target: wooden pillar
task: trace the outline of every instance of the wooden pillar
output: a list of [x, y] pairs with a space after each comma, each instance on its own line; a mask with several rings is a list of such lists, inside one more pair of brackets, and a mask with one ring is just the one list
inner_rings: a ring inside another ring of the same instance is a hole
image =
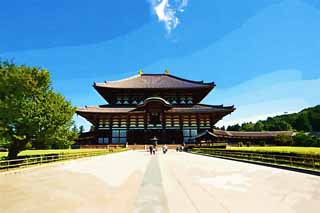
[[113, 116], [110, 116], [110, 131], [109, 144], [112, 144], [112, 138], [113, 134], [112, 136], [113, 124]]
[[166, 130], [166, 115], [162, 109], [161, 116], [160, 114], [162, 121], [161, 119], [162, 125], [162, 129], [165, 130]]
[[180, 130], [184, 129], [183, 128], [183, 123], [182, 116], [180, 113], [179, 118], [179, 122]]
[[148, 129], [147, 128], [147, 120], [148, 112], [149, 111], [145, 110], [144, 117], [144, 130]]
[[214, 123], [215, 117], [212, 113], [210, 116], [210, 126], [212, 130], [214, 126], [215, 121]]
[[199, 116], [200, 115], [196, 114], [196, 117], [197, 129], [198, 134], [200, 130], [200, 123]]

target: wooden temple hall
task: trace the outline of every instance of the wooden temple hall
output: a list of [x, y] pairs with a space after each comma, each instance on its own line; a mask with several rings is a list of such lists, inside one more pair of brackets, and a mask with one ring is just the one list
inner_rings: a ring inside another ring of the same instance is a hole
[[77, 109], [77, 114], [85, 118], [92, 123], [93, 127], [90, 132], [83, 133], [78, 140], [78, 144], [82, 145], [115, 144], [150, 144], [152, 139], [157, 138], [159, 144], [175, 144], [188, 143], [196, 136], [200, 133], [206, 130], [211, 130], [218, 121], [235, 110], [234, 106], [213, 105], [201, 104], [201, 102], [215, 86], [214, 82], [207, 83], [185, 79], [172, 75], [167, 71], [163, 74], [144, 74], [140, 71], [139, 75], [116, 81], [109, 81], [93, 84], [94, 89], [106, 100], [106, 104], [98, 106], [88, 106]]

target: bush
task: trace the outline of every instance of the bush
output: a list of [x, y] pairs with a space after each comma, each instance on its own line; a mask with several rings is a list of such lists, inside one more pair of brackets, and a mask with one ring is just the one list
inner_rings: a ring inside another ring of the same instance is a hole
[[3, 138], [0, 138], [0, 149], [6, 149], [7, 151], [7, 147], [8, 148], [10, 143], [9, 142], [9, 141]]
[[257, 142], [257, 145], [262, 146], [266, 146], [266, 141], [262, 140], [261, 140]]
[[291, 145], [295, 146], [310, 147], [320, 147], [320, 138], [316, 136], [311, 136], [304, 133], [298, 133], [297, 135], [293, 137], [293, 144]]
[[0, 152], [7, 152], [9, 150], [6, 148], [1, 148], [0, 146]]
[[282, 135], [277, 136], [275, 138], [275, 142], [277, 146], [291, 146], [293, 143], [293, 138], [290, 136]]

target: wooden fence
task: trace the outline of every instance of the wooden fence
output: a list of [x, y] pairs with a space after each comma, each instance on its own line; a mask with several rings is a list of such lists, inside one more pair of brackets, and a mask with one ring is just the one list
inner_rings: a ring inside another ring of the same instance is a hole
[[195, 148], [190, 152], [208, 154], [213, 156], [230, 158], [233, 159], [244, 159], [250, 161], [254, 161], [267, 163], [272, 164], [288, 166], [290, 167], [305, 168], [316, 170], [320, 170], [320, 156], [304, 155], [306, 156], [295, 156], [279, 154], [258, 153], [256, 152], [240, 152], [242, 151], [233, 152], [225, 150], [203, 149], [199, 148]]
[[46, 155], [36, 156], [37, 157], [30, 156], [28, 157], [11, 160], [4, 160], [0, 161], [0, 172], [15, 168], [28, 167], [32, 165], [38, 165], [59, 161], [69, 160], [82, 158], [86, 157], [90, 157], [108, 154], [108, 153], [115, 152], [125, 151], [127, 149], [105, 149], [107, 150], [91, 151], [87, 152], [71, 153], [63, 153]]

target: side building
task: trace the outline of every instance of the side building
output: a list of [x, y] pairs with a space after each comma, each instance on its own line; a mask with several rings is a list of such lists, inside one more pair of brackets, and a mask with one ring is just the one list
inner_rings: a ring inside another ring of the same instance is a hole
[[190, 142], [193, 137], [206, 130], [211, 130], [218, 121], [235, 110], [234, 106], [210, 105], [200, 103], [216, 85], [213, 82], [207, 83], [180, 78], [169, 74], [146, 74], [140, 73], [139, 75], [116, 81], [107, 81], [103, 83], [94, 83], [93, 88], [109, 103], [104, 105], [87, 107], [77, 109], [77, 114], [83, 117], [93, 124], [92, 131], [81, 134], [77, 144], [82, 145], [111, 144], [127, 143], [130, 144], [149, 144], [152, 138], [157, 138], [159, 144], [178, 144]]

